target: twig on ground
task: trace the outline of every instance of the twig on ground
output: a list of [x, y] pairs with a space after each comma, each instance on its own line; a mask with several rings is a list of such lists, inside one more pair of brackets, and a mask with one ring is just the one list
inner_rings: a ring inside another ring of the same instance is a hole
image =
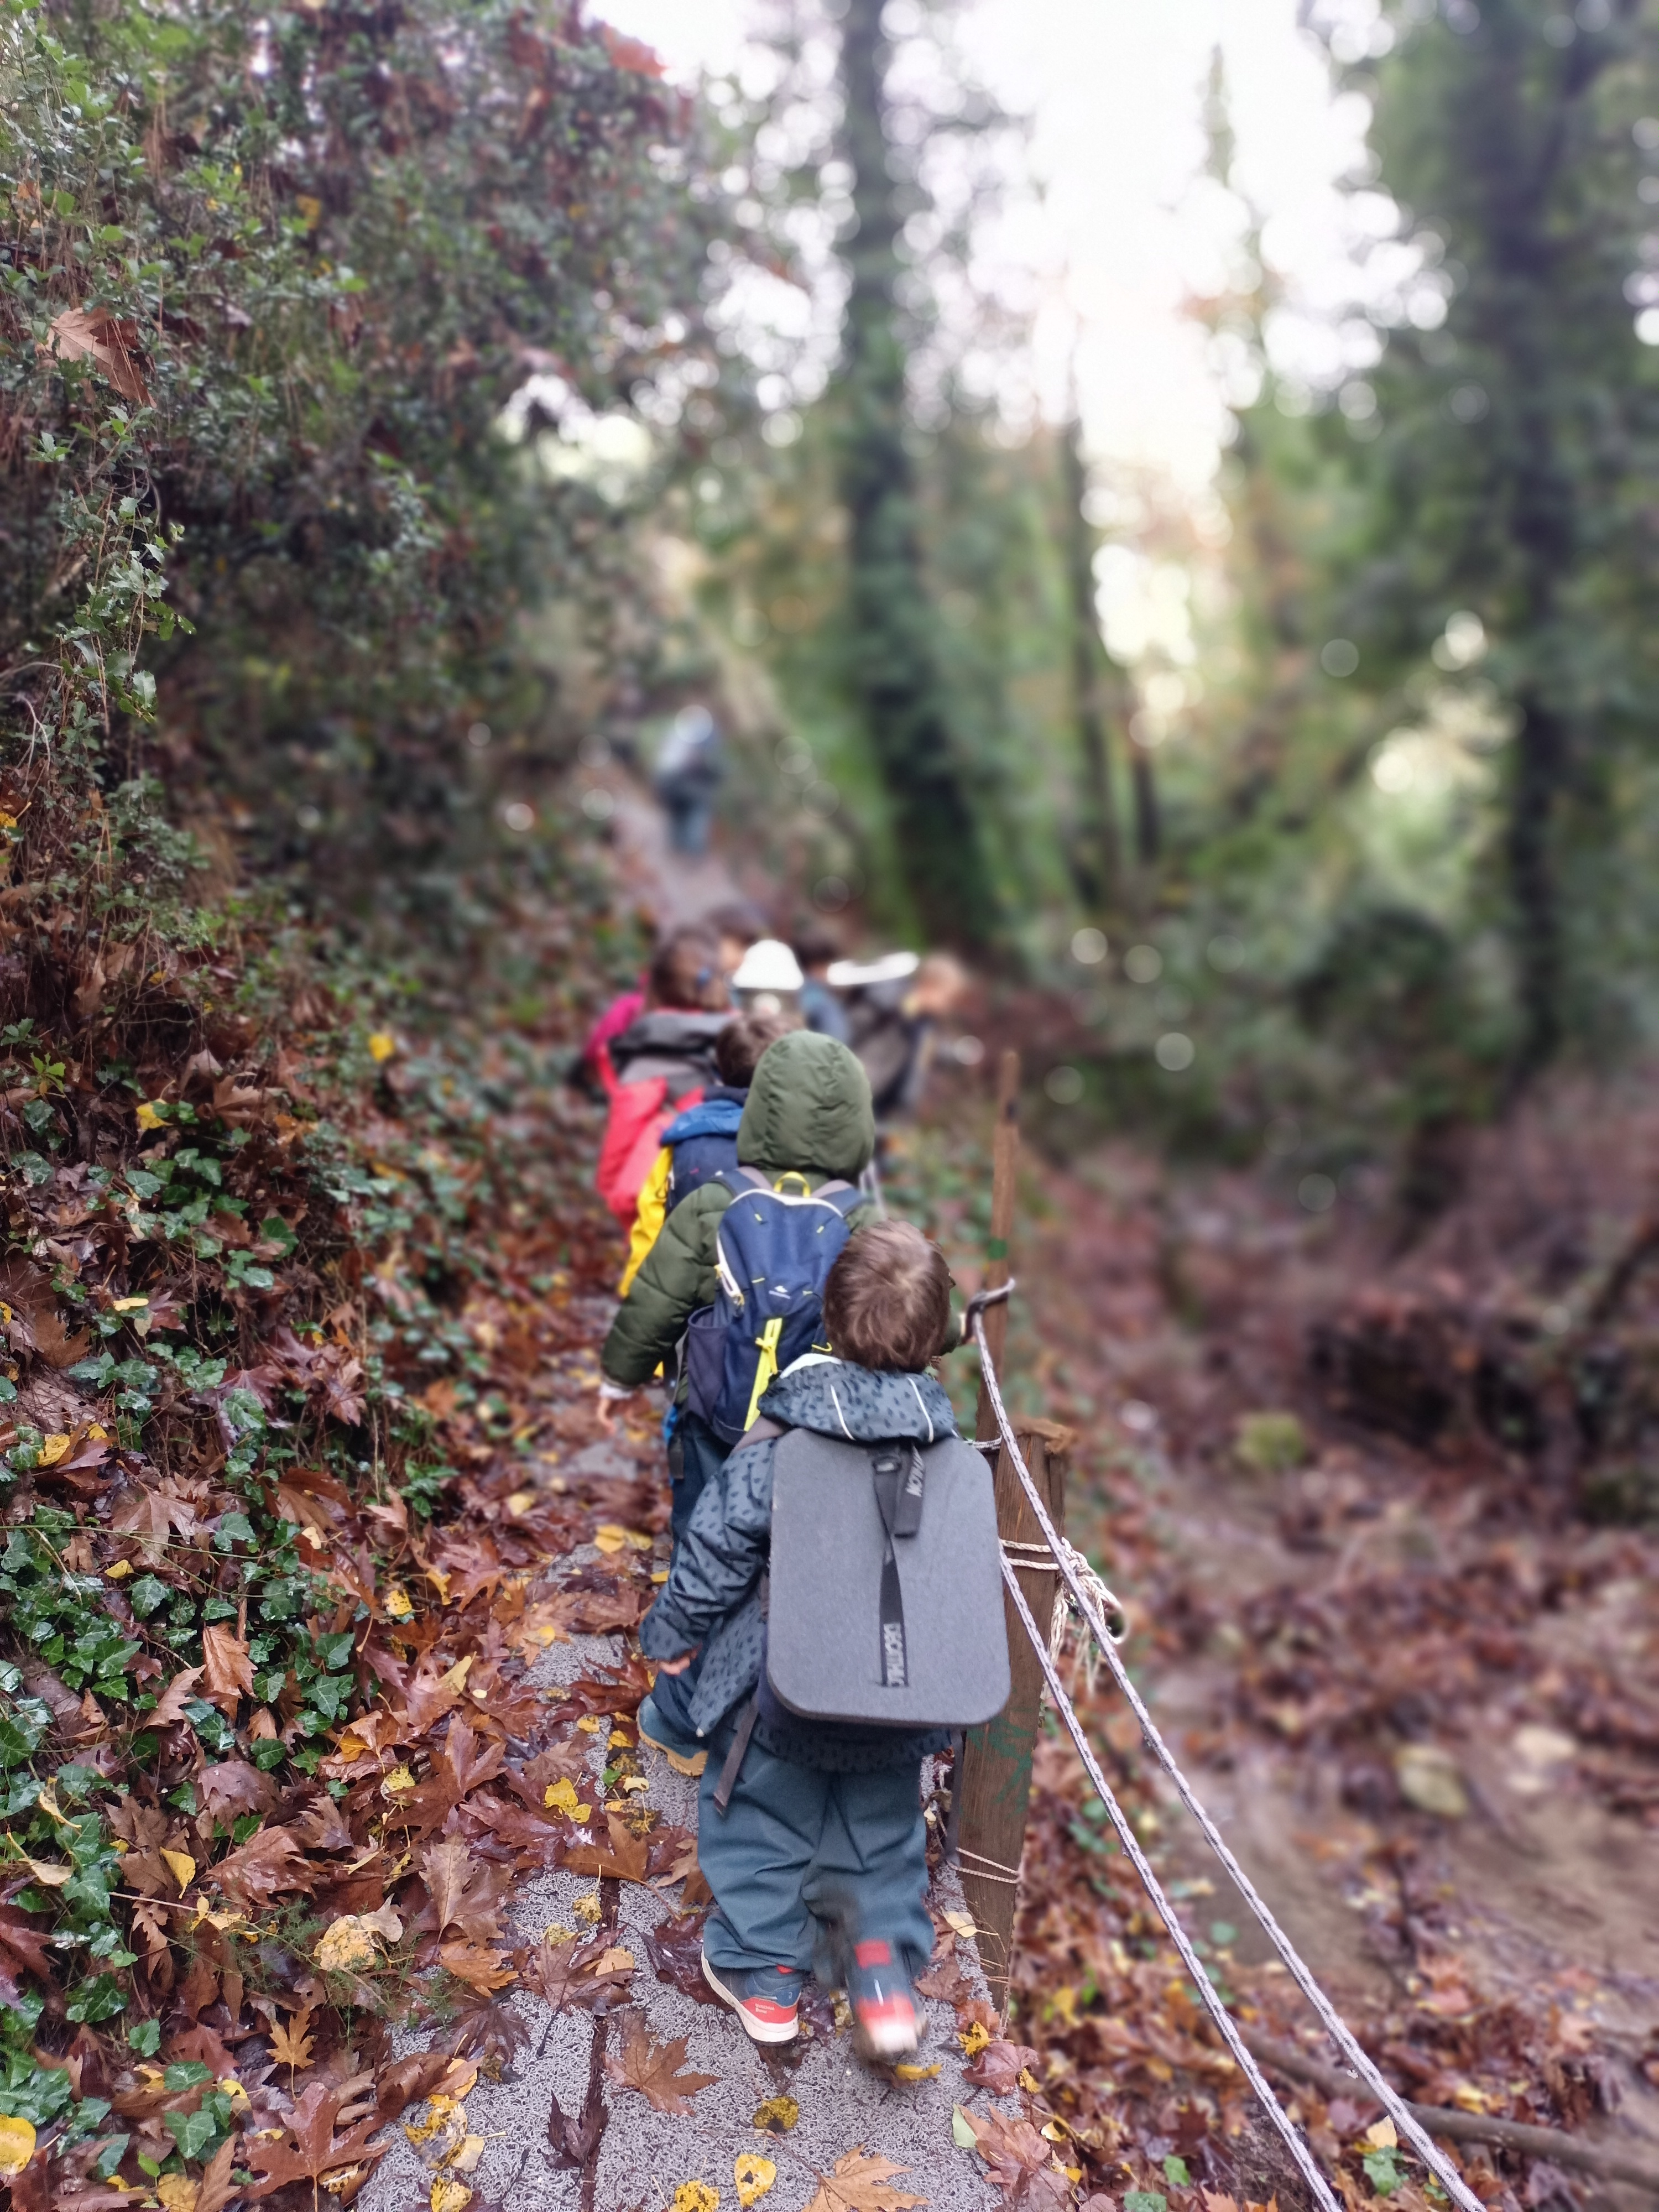
[[[1585, 2172], [1603, 2179], [1627, 2184], [1659, 2196], [1659, 2157], [1650, 2162], [1595, 2145], [1556, 2130], [1452, 2108], [1429, 2106], [1407, 2100], [1407, 2108], [1425, 2130], [1447, 2141], [1486, 2143], [1551, 2161], [1559, 2167]], [[1291, 2045], [1240, 2022], [1241, 2038], [1260, 2062], [1285, 2075], [1318, 2088], [1327, 2097], [1340, 2095], [1364, 2102], [1364, 2086], [1352, 2075]]]

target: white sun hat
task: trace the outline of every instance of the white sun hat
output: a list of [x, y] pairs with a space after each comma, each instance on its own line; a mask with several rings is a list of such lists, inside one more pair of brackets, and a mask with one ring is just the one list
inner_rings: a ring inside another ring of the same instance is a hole
[[774, 994], [799, 992], [804, 981], [803, 973], [790, 946], [779, 939], [762, 939], [750, 945], [731, 980], [732, 988], [742, 992]]

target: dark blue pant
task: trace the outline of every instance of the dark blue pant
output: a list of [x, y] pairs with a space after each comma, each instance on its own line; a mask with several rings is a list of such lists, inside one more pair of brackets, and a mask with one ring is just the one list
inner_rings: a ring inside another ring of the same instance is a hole
[[839, 1775], [777, 1758], [751, 1740], [726, 1814], [712, 1801], [732, 1727], [727, 1723], [712, 1744], [700, 1791], [697, 1857], [717, 1905], [705, 1927], [704, 1947], [712, 1966], [735, 1969], [785, 1966], [811, 1971], [823, 1923], [846, 1914], [855, 1939], [884, 1939], [917, 1974], [931, 1955], [934, 1931], [927, 1907], [926, 1831], [920, 1802], [920, 1760], [896, 1772]]
[[[672, 1484], [671, 1530], [677, 1546], [708, 1481], [716, 1476], [732, 1448], [724, 1443], [708, 1424], [691, 1412], [684, 1410], [669, 1451]], [[702, 1656], [700, 1651], [684, 1673], [676, 1676], [659, 1675], [652, 1694], [654, 1706], [665, 1724], [689, 1740], [695, 1740], [696, 1731], [690, 1715], [690, 1700], [698, 1679]]]

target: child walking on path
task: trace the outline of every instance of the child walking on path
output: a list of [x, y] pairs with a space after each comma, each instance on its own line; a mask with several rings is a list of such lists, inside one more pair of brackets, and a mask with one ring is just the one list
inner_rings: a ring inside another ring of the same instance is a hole
[[738, 1166], [737, 1138], [754, 1072], [768, 1046], [799, 1024], [784, 1013], [751, 1012], [732, 1018], [720, 1033], [713, 1051], [719, 1083], [704, 1091], [699, 1101], [675, 1117], [663, 1130], [661, 1148], [640, 1193], [626, 1267], [618, 1286], [618, 1296], [625, 1297], [669, 1213], [715, 1171]]
[[[796, 1030], [769, 1044], [757, 1065], [737, 1134], [737, 1159], [773, 1185], [793, 1183], [812, 1193], [828, 1183], [854, 1184], [872, 1156], [875, 1133], [868, 1081], [854, 1054], [832, 1039]], [[672, 1362], [693, 1315], [712, 1306], [716, 1297], [718, 1245], [721, 1220], [735, 1194], [729, 1182], [708, 1180], [669, 1213], [629, 1289], [601, 1351], [600, 1418], [608, 1427], [614, 1407]], [[705, 1418], [689, 1407], [690, 1370], [682, 1373], [676, 1392], [676, 1424], [669, 1450], [673, 1495], [672, 1525], [678, 1543], [703, 1490], [732, 1448]], [[685, 1717], [686, 1685], [665, 1680], [641, 1710], [641, 1733], [685, 1773], [702, 1773], [707, 1753]], [[844, 1218], [853, 1229], [876, 1218], [877, 1202], [848, 1204]]]
[[[780, 1432], [799, 1428], [860, 1444], [933, 1443], [958, 1433], [945, 1391], [927, 1370], [951, 1334], [950, 1276], [939, 1250], [909, 1224], [883, 1221], [854, 1235], [830, 1271], [823, 1297], [823, 1325], [835, 1356], [808, 1354], [776, 1379], [760, 1403], [765, 1435], [740, 1444], [707, 1487], [678, 1544], [667, 1584], [641, 1625], [641, 1649], [662, 1662], [658, 1687], [703, 1651], [690, 1718], [711, 1745], [700, 1796], [698, 1860], [716, 1901], [704, 1934], [704, 1976], [757, 2043], [786, 2043], [797, 2033], [799, 1993], [828, 1940], [836, 1948], [836, 1978], [846, 1982], [859, 2046], [867, 2056], [894, 2057], [916, 2047], [919, 2010], [910, 1985], [932, 1954], [920, 1764], [949, 1741], [947, 1732], [805, 1719], [784, 1708], [766, 1681], [765, 1575], [771, 1551], [775, 1462]], [[750, 1729], [733, 1776], [728, 1757], [743, 1725]]]

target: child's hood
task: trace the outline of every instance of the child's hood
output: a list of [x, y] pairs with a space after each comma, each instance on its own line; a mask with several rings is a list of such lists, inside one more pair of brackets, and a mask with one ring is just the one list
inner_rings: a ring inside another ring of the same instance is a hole
[[736, 1136], [747, 1097], [747, 1090], [720, 1085], [706, 1091], [701, 1102], [677, 1116], [663, 1131], [662, 1142], [671, 1147], [692, 1138], [713, 1135]]
[[874, 1126], [870, 1084], [861, 1063], [846, 1046], [824, 1035], [801, 1030], [778, 1038], [767, 1048], [757, 1066], [738, 1133], [738, 1159], [777, 1175], [790, 1170], [815, 1170], [826, 1177], [857, 1181], [874, 1150]]
[[873, 1443], [903, 1438], [925, 1445], [958, 1432], [945, 1389], [931, 1375], [878, 1372], [836, 1360], [818, 1359], [797, 1364], [774, 1382], [762, 1400], [759, 1410], [767, 1417], [791, 1427], [805, 1428], [835, 1438]]

